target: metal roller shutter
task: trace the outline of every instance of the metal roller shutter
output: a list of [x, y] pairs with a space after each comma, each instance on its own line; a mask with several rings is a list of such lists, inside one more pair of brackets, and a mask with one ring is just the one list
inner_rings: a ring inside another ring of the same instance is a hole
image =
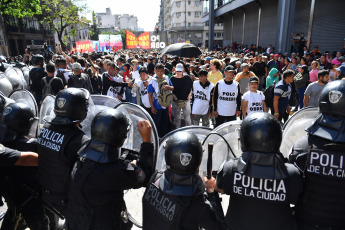
[[344, 12], [345, 6], [345, 1], [333, 0], [329, 0], [325, 1], [321, 0], [316, 0], [313, 22], [311, 41], [310, 50], [314, 49], [314, 45], [318, 45], [320, 51], [331, 51], [329, 52], [340, 50], [344, 47], [345, 29], [345, 16]]
[[261, 2], [262, 6], [261, 22], [260, 29], [260, 33], [259, 46], [265, 48], [272, 44], [274, 47], [276, 36], [276, 24], [277, 20], [278, 2], [277, 0], [263, 0], [259, 2]]
[[245, 7], [246, 16], [245, 25], [245, 35], [244, 44], [248, 45], [249, 48], [251, 44], [256, 44], [258, 27], [258, 4], [254, 3], [253, 3], [246, 6]]
[[308, 32], [309, 20], [310, 14], [311, 0], [296, 0], [295, 16], [294, 23], [293, 32], [295, 36], [298, 33], [304, 32], [305, 38], [307, 38]]
[[237, 43], [237, 44], [241, 44], [242, 43], [243, 27], [243, 10], [239, 9], [233, 11], [234, 22], [233, 35], [233, 41]]

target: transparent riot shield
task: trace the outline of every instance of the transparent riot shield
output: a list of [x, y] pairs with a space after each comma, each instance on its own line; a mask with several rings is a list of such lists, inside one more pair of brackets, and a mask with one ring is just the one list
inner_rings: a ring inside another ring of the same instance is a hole
[[112, 97], [101, 95], [91, 95], [89, 101], [89, 105], [88, 112], [87, 116], [81, 124], [83, 130], [87, 136], [91, 137], [91, 124], [94, 117], [97, 113], [105, 109], [111, 108], [115, 108], [117, 105], [121, 103], [118, 99]]
[[38, 129], [39, 131], [42, 127], [43, 128], [45, 121], [50, 120], [52, 120], [55, 116], [54, 110], [55, 96], [51, 95], [47, 95], [44, 99], [42, 103], [41, 102], [39, 121], [38, 125]]
[[167, 134], [161, 139], [158, 152], [156, 164], [156, 170], [163, 171], [166, 169], [165, 156], [165, 150], [164, 148], [167, 141], [174, 133], [181, 131], [185, 131], [190, 132], [196, 134], [200, 142], [202, 143], [206, 137], [213, 130], [207, 127], [197, 126], [186, 126], [188, 127], [183, 127], [172, 131]]
[[29, 85], [29, 73], [32, 68], [32, 66], [28, 67], [30, 66], [26, 66], [21, 69], [21, 70], [23, 73], [23, 75], [27, 85]]
[[10, 82], [12, 84], [13, 90], [27, 89], [27, 84], [24, 78], [23, 72], [18, 68], [14, 67], [15, 68], [7, 68], [5, 72], [5, 74], [7, 78]]
[[4, 73], [0, 73], [0, 90], [7, 98], [13, 90], [13, 87], [11, 83], [8, 79], [6, 75]]
[[35, 99], [32, 94], [28, 91], [23, 89], [12, 92], [9, 96], [9, 98], [13, 100], [17, 103], [21, 103], [25, 104], [29, 106], [33, 112], [35, 117], [37, 118], [32, 125], [32, 126], [29, 132], [29, 137], [37, 137], [37, 129], [39, 120], [38, 115], [38, 107]]
[[[154, 160], [153, 165], [155, 166], [156, 159], [159, 145], [159, 140], [158, 133], [156, 129], [155, 125], [150, 115], [141, 107], [135, 104], [129, 103], [122, 103], [118, 105], [114, 108], [124, 113], [131, 122], [131, 126], [126, 140], [123, 145], [123, 148], [130, 149], [139, 152], [142, 141], [142, 138], [137, 128], [138, 122], [143, 120], [147, 120], [151, 123], [152, 129], [152, 142], [154, 146]], [[142, 203], [141, 201], [144, 194], [145, 188], [141, 188], [137, 189], [133, 189], [125, 191], [125, 195], [124, 197], [129, 214], [131, 222], [132, 222], [139, 227], [142, 225]]]
[[290, 150], [294, 143], [302, 137], [307, 135], [307, 133], [305, 129], [310, 126], [320, 113], [319, 112], [319, 108], [317, 107], [306, 107], [308, 108], [304, 108], [293, 114], [284, 125], [283, 130], [283, 138], [280, 150], [285, 157], [288, 157]]

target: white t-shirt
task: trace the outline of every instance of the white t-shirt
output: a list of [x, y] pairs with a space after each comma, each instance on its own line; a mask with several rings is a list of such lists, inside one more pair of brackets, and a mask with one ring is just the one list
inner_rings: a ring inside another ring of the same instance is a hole
[[210, 100], [211, 100], [210, 94], [214, 87], [214, 84], [210, 82], [210, 85], [204, 88], [201, 85], [199, 81], [194, 81], [193, 86], [193, 90], [194, 100], [192, 110], [192, 114], [199, 115], [204, 115], [208, 113]]
[[260, 91], [254, 92], [249, 91], [245, 93], [242, 98], [242, 101], [248, 101], [248, 105], [247, 114], [249, 115], [250, 113], [257, 112], [263, 112], [263, 102], [261, 101], [265, 100], [265, 98], [264, 94]]
[[133, 97], [137, 96], [136, 95], [137, 87], [137, 83], [140, 79], [140, 75], [138, 69], [137, 71], [133, 71], [131, 72], [132, 74], [132, 80], [134, 80], [134, 84], [132, 89], [131, 92]]
[[[114, 98], [118, 98], [116, 97], [118, 96], [120, 92], [122, 87], [120, 86], [116, 87], [110, 86], [107, 92], [107, 96], [110, 96]], [[123, 77], [122, 77], [118, 75], [115, 77], [109, 75], [109, 77], [110, 77], [116, 82], [123, 82]]]
[[222, 116], [232, 116], [236, 115], [237, 99], [236, 101], [238, 94], [238, 82], [234, 81], [229, 85], [224, 82], [224, 78], [223, 80], [218, 81], [218, 97], [217, 102], [218, 106], [217, 111], [218, 109], [218, 114]]
[[[143, 104], [146, 108], [151, 108], [150, 101], [149, 102], [149, 97], [147, 89], [149, 87], [145, 87], [143, 84], [143, 81], [141, 80], [140, 79], [137, 83], [137, 88], [138, 86], [140, 96]], [[150, 80], [151, 79], [148, 79], [148, 83]]]

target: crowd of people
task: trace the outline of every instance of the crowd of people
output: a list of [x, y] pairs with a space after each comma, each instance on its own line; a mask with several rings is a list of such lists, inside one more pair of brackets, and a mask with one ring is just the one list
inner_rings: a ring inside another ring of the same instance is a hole
[[[268, 47], [267, 53], [257, 54], [251, 48], [240, 53], [221, 51], [204, 52], [199, 57], [191, 58], [174, 57], [154, 51], [120, 51], [114, 54], [85, 53], [77, 55], [60, 52], [47, 59], [41, 55], [28, 55], [28, 61], [34, 65], [29, 74], [29, 88], [39, 106], [47, 95], [55, 95], [54, 117], [47, 117], [36, 139], [28, 139], [28, 134], [36, 118], [30, 108], [25, 104], [0, 96], [0, 169], [7, 167], [0, 180], [3, 184], [1, 192], [9, 207], [17, 207], [31, 230], [59, 229], [57, 217], [64, 217], [66, 221], [64, 227], [69, 230], [100, 229], [115, 230], [132, 229], [132, 224], [124, 199], [124, 189], [146, 187], [142, 200], [143, 208], [143, 229], [255, 229], [284, 229], [289, 230], [344, 229], [344, 186], [345, 170], [343, 162], [344, 154], [345, 106], [345, 59], [340, 52], [332, 56], [320, 52], [317, 47], [311, 52], [305, 52], [303, 56], [273, 53], [273, 47]], [[196, 134], [182, 131], [172, 134], [164, 146], [166, 170], [154, 172], [154, 160], [152, 137], [152, 127], [149, 121], [140, 121], [137, 128], [142, 138], [140, 153], [121, 148], [132, 125], [127, 116], [120, 111], [112, 108], [106, 109], [96, 114], [91, 123], [91, 137], [86, 136], [79, 124], [86, 118], [91, 94], [99, 94], [140, 105], [151, 116], [161, 138], [171, 130], [190, 125], [217, 126], [229, 121], [243, 119], [239, 133], [242, 153], [240, 157], [223, 163], [217, 172], [204, 178], [199, 176], [198, 171], [204, 155], [202, 146]], [[308, 135], [294, 144], [288, 160], [279, 151], [282, 140], [282, 122], [287, 120], [292, 113], [304, 107], [319, 107], [321, 113], [307, 130]], [[232, 196], [225, 217], [223, 212], [218, 193], [223, 193]], [[27, 192], [22, 187], [23, 183], [39, 191], [35, 196], [44, 200], [32, 199], [26, 202]], [[11, 218], [6, 218], [1, 229], [12, 228]], [[17, 169], [12, 166], [38, 166]]]

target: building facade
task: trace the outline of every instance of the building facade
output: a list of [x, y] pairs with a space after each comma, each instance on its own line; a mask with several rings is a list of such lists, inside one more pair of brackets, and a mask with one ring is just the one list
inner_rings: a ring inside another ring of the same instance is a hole
[[304, 32], [307, 42], [307, 47], [312, 50], [316, 44], [321, 51], [330, 51], [330, 52], [344, 48], [345, 30], [345, 14], [342, 12], [345, 7], [345, 1], [331, 0], [323, 1], [325, 0], [210, 0], [204, 3], [203, 12], [203, 22], [209, 21], [210, 14], [209, 9], [210, 4], [213, 4], [214, 8], [213, 14], [215, 23], [224, 23], [224, 35], [223, 46], [231, 45], [234, 42], [243, 45], [249, 45], [254, 44], [263, 48], [273, 44], [276, 52], [291, 52], [293, 48], [292, 34]]
[[40, 24], [37, 19], [33, 18], [24, 17], [19, 19], [12, 16], [6, 16], [8, 15], [0, 16], [0, 55], [10, 56], [14, 56], [23, 55], [26, 48], [30, 48], [30, 51], [34, 53], [40, 53], [42, 50], [45, 43], [53, 48], [55, 47], [54, 34], [49, 25], [45, 24]]
[[120, 31], [118, 30], [125, 29], [130, 29], [133, 31], [138, 31], [138, 21], [137, 17], [132, 15], [126, 14], [121, 15], [119, 14], [112, 14], [112, 12], [110, 8], [106, 8], [106, 12], [96, 13], [96, 17], [97, 25], [100, 31], [113, 32]]

